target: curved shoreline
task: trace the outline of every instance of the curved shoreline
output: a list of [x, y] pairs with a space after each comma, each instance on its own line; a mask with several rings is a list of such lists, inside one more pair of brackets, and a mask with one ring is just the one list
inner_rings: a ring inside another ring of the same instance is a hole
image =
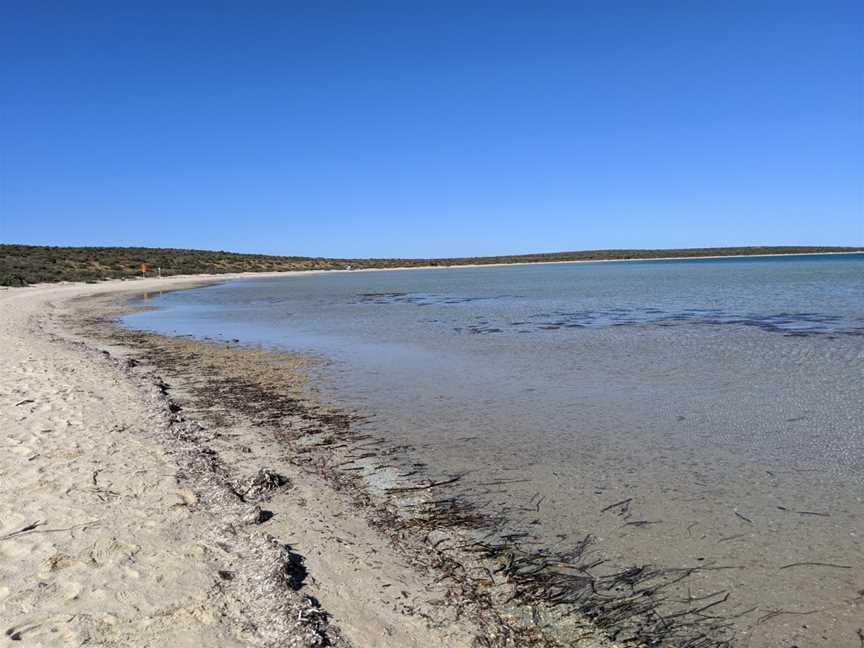
[[[136, 545], [138, 563], [161, 557], [148, 573], [161, 581], [164, 597], [188, 595], [168, 577], [193, 570], [200, 574], [189, 582], [213, 583], [203, 610], [224, 609], [216, 621], [185, 620], [180, 626], [191, 638], [187, 645], [313, 645], [324, 632], [331, 645], [380, 646], [550, 646], [611, 647], [596, 627], [629, 628], [627, 646], [656, 635], [674, 639], [694, 620], [685, 609], [683, 625], [652, 616], [654, 592], [673, 574], [643, 569], [595, 578], [576, 552], [561, 556], [486, 538], [495, 521], [447, 489], [450, 480], [400, 474], [398, 457], [378, 440], [353, 436], [343, 415], [301, 405], [296, 397], [271, 391], [271, 357], [263, 365], [241, 358], [243, 350], [226, 348], [223, 369], [211, 353], [199, 353], [206, 344], [184, 340], [153, 339], [151, 345], [130, 344], [105, 318], [110, 312], [95, 313], [93, 298], [114, 303], [146, 290], [165, 288], [165, 279], [128, 283], [51, 286], [2, 292], [4, 333], [21, 340], [31, 355], [44, 348], [42, 361], [50, 374], [62, 357], [78, 364], [77, 377], [93, 372], [92, 398], [114, 400], [122, 387], [130, 402], [123, 408], [128, 422], [98, 436], [134, 465], [142, 443], [177, 462], [164, 494], [165, 513], [147, 512], [150, 526], [161, 530], [147, 541], [124, 521], [144, 513], [126, 498], [123, 478], [116, 473], [107, 486], [132, 516], [113, 515], [110, 535]], [[172, 546], [173, 510], [189, 517], [184, 527], [194, 545], [234, 547], [231, 554], [209, 552], [190, 561], [183, 546]], [[102, 466], [109, 465], [74, 428], [62, 439], [75, 442], [81, 457], [96, 464], [96, 485], [104, 484]], [[360, 474], [377, 473], [383, 461], [397, 468], [384, 482], [384, 497], [376, 498], [360, 487]], [[245, 498], [257, 475], [283, 475], [287, 480], [259, 500]], [[98, 615], [90, 591], [101, 591], [86, 572], [78, 575], [79, 609]], [[26, 617], [13, 614], [13, 633], [45, 626], [38, 604]], [[29, 505], [33, 512], [65, 506], [63, 494], [41, 493]], [[39, 567], [23, 561], [9, 587], [17, 591]], [[77, 618], [53, 621], [55, 630], [82, 637]], [[137, 610], [122, 608], [121, 630], [145, 621]], [[118, 564], [102, 574], [111, 588], [124, 581]], [[220, 277], [168, 281], [176, 288], [220, 281]], [[33, 400], [57, 408], [63, 401], [40, 389]], [[63, 556], [78, 551], [57, 535], [53, 547]], [[251, 621], [262, 629], [241, 639], [236, 629]], [[153, 636], [168, 637], [174, 626], [151, 628]], [[134, 584], [123, 597], [150, 596]], [[84, 529], [76, 542], [85, 542], [97, 531]], [[79, 415], [88, 430], [96, 413]], [[140, 440], [133, 443], [125, 430], [134, 428]], [[15, 545], [25, 549], [32, 536], [26, 535]], [[336, 465], [347, 459], [353, 464], [338, 472]], [[727, 645], [713, 639], [707, 646]]]
[[[493, 510], [478, 510], [461, 491], [458, 477], [414, 468], [417, 464], [399, 448], [384, 439], [361, 438], [344, 430], [335, 433], [339, 444], [349, 449], [332, 456], [328, 452], [319, 459], [337, 489], [359, 489], [369, 494], [375, 505], [375, 525], [404, 535], [407, 529], [420, 529], [424, 532], [416, 539], [412, 550], [425, 553], [432, 545], [435, 563], [445, 556], [463, 572], [470, 573], [496, 591], [497, 603], [487, 602], [484, 607], [493, 607], [530, 635], [537, 625], [546, 628], [536, 640], [523, 636], [521, 645], [544, 645], [536, 641], [552, 641], [555, 636], [565, 645], [576, 645], [572, 637], [587, 635], [586, 620], [593, 617], [598, 627], [632, 637], [634, 641], [679, 640], [689, 631], [677, 622], [665, 623], [654, 611], [667, 587], [681, 578], [700, 572], [702, 568], [672, 569], [636, 567], [594, 575], [587, 552], [593, 542], [590, 536], [578, 541], [570, 551], [550, 552], [519, 540], [527, 529], [498, 530], [505, 519]], [[171, 338], [169, 344], [184, 347], [181, 357], [206, 356], [220, 346], [219, 341], [201, 342]], [[672, 611], [686, 625], [708, 629], [714, 622], [697, 619], [686, 607]], [[727, 629], [718, 625], [708, 632], [715, 636], [706, 646], [726, 646]], [[258, 387], [249, 386], [249, 401], [270, 401], [276, 394], [260, 395]], [[303, 453], [319, 445], [319, 435], [313, 435], [300, 442]], [[164, 348], [167, 338], [144, 334]], [[246, 380], [246, 373], [233, 373], [232, 384]], [[231, 355], [244, 353], [243, 346], [229, 345]], [[567, 564], [564, 572], [549, 566]], [[513, 595], [519, 599], [522, 610], [511, 601]], [[134, 337], [139, 335], [124, 329], [123, 335]], [[173, 360], [167, 362], [168, 367], [178, 364]], [[212, 356], [207, 365], [213, 367]]]
[[[432, 580], [455, 590], [462, 599], [448, 593], [465, 611], [457, 623], [472, 627], [475, 635], [494, 636], [496, 641], [482, 645], [504, 645], [505, 633], [525, 632], [518, 645], [560, 645], [551, 637], [531, 636], [532, 625], [554, 626], [572, 636], [574, 627], [562, 624], [562, 618], [572, 622], [571, 610], [589, 614], [613, 630], [628, 618], [602, 617], [603, 611], [579, 590], [587, 573], [577, 554], [557, 555], [536, 552], [512, 542], [489, 541], [481, 537], [495, 525], [488, 512], [478, 511], [449, 489], [445, 477], [430, 474], [399, 482], [400, 470], [389, 473], [379, 457], [389, 457], [385, 464], [407, 465], [377, 440], [351, 438], [337, 416], [319, 416], [310, 410], [292, 410], [296, 405], [288, 403], [288, 418], [299, 413], [301, 420], [313, 421], [319, 429], [292, 439], [277, 439], [252, 453], [260, 467], [273, 467], [270, 457], [280, 455], [284, 470], [307, 503], [326, 494], [353, 492], [337, 516], [331, 511], [316, 510], [319, 521], [323, 514], [336, 537], [309, 536], [309, 546], [320, 552], [320, 562], [309, 561], [309, 574], [332, 592], [344, 587], [341, 574], [327, 570], [345, 548], [343, 532], [345, 516], [369, 519], [379, 535], [366, 535], [367, 541], [376, 546], [368, 561], [381, 552], [381, 542], [397, 543], [394, 558], [409, 556], [416, 563], [409, 578], [420, 578], [416, 593], [429, 586], [414, 570], [436, 574]], [[46, 304], [51, 310], [47, 316], [33, 315], [67, 344], [85, 345], [78, 350], [97, 358], [105, 349], [120, 362], [131, 359], [138, 364], [131, 376], [145, 392], [157, 390], [164, 416], [177, 415], [203, 430], [208, 443], [199, 448], [204, 455], [212, 455], [214, 439], [234, 437], [239, 428], [244, 439], [258, 441], [282, 428], [293, 429], [294, 424], [281, 418], [284, 414], [267, 385], [267, 365], [274, 364], [271, 353], [255, 361], [242, 359], [249, 349], [152, 336], [150, 344], [133, 343], [105, 327], [104, 316], [73, 333], [78, 318], [94, 319], [92, 299], [124, 300], [144, 291], [174, 290], [217, 283], [234, 277], [196, 277], [101, 284], [71, 284], [0, 292], [0, 299]], [[348, 626], [345, 636], [356, 640], [381, 623], [380, 603], [366, 590], [349, 598], [316, 596], [332, 616], [334, 637], [341, 636], [343, 619], [351, 619], [358, 604], [363, 608], [362, 623]], [[215, 454], [225, 475], [249, 458], [234, 438]], [[655, 592], [659, 581], [639, 582], [635, 584], [610, 582], [611, 587], [631, 587], [631, 594], [613, 601], [629, 615], [628, 598], [644, 599], [646, 591]], [[485, 592], [497, 588], [494, 618], [485, 617], [478, 608], [491, 607], [489, 599], [478, 598], [478, 583]], [[362, 477], [375, 476], [380, 490], [395, 498], [370, 498]], [[228, 425], [205, 420], [214, 405], [228, 417], [238, 417]], [[687, 576], [679, 571], [646, 573], [642, 567], [638, 577], [657, 578]], [[704, 646], [732, 646], [731, 641], [708, 633]], [[551, 563], [567, 562], [576, 575], [548, 570]], [[68, 303], [81, 298], [79, 314], [69, 320]], [[371, 569], [362, 579], [365, 588], [374, 584], [377, 572]], [[306, 525], [314, 523], [315, 516], [293, 517]], [[578, 637], [589, 632], [583, 620], [578, 622]], [[311, 469], [320, 481], [303, 483]], [[415, 628], [413, 632], [440, 632], [442, 628]], [[402, 615], [389, 624], [397, 628], [405, 623]], [[292, 529], [284, 527], [286, 540], [293, 544]], [[420, 607], [424, 616], [442, 607]], [[277, 514], [275, 519], [291, 519], [287, 510]], [[403, 637], [392, 645], [414, 645]], [[342, 454], [333, 455], [330, 449], [343, 445]], [[258, 372], [264, 383], [246, 378]], [[288, 474], [288, 467], [299, 468], [302, 473]], [[451, 633], [448, 645], [460, 645]], [[254, 405], [234, 401], [238, 395]], [[390, 506], [396, 498], [407, 506]], [[348, 468], [338, 466], [343, 460], [351, 460]], [[435, 492], [435, 498], [414, 497]], [[210, 351], [219, 347], [221, 360]], [[245, 468], [243, 479], [255, 472]], [[512, 605], [515, 596], [523, 608]], [[301, 546], [298, 556], [309, 555]], [[591, 645], [588, 638], [576, 645]], [[459, 632], [451, 625], [448, 632]]]
[[[694, 451], [703, 461], [704, 472], [690, 470], [681, 453], [666, 455], [638, 442], [614, 445], [617, 431], [606, 423], [610, 417], [590, 416], [595, 403], [606, 403], [601, 392], [572, 410], [574, 425], [551, 413], [535, 419], [536, 433], [522, 425], [521, 434], [508, 433], [510, 423], [496, 411], [512, 412], [503, 404], [494, 408], [478, 405], [497, 388], [495, 377], [511, 375], [485, 371], [482, 362], [464, 365], [464, 394], [479, 397], [469, 384], [473, 380], [491, 385], [476, 402], [460, 401], [447, 386], [454, 367], [429, 373], [414, 359], [366, 379], [368, 365], [340, 362], [349, 358], [335, 345], [336, 371], [326, 373], [337, 382], [325, 391], [336, 400], [370, 408], [372, 419], [362, 430], [416, 447], [415, 459], [439, 470], [429, 481], [440, 482], [464, 472], [457, 490], [487, 513], [505, 512], [511, 522], [507, 532], [531, 534], [519, 542], [536, 542], [536, 547], [559, 547], [593, 531], [600, 541], [589, 550], [597, 558], [609, 557], [616, 568], [649, 563], [678, 568], [711, 563], [726, 570], [702, 574], [692, 588], [695, 597], [723, 590], [732, 592], [726, 604], [712, 609], [712, 615], [750, 613], [734, 622], [743, 642], [749, 637], [754, 645], [779, 646], [782, 640], [855, 635], [856, 603], [833, 596], [836, 590], [854, 597], [853, 568], [828, 571], [813, 585], [805, 581], [818, 567], [778, 571], [777, 567], [807, 559], [856, 566], [861, 556], [841, 527], [856, 532], [861, 526], [847, 513], [856, 506], [849, 489], [838, 482], [833, 492], [819, 479], [808, 485], [795, 476], [797, 466], [812, 467], [806, 456], [799, 457], [786, 474], [795, 445], [782, 457], [769, 448], [760, 462], [737, 461], [733, 451], [749, 444]], [[753, 371], [755, 383], [783, 386], [771, 389], [771, 405], [741, 415], [723, 410], [722, 397], [715, 400], [720, 409], [702, 407], [704, 399], [688, 400], [688, 391], [672, 390], [686, 398], [662, 400], [666, 411], [687, 415], [660, 422], [653, 435], [639, 435], [643, 442], [673, 440], [678, 448], [688, 448], [688, 438], [723, 439], [736, 422], [752, 423], [753, 437], [772, 443], [775, 420], [780, 438], [794, 445], [800, 429], [813, 426], [812, 438], [837, 416], [805, 398], [819, 390], [799, 390], [791, 380], [803, 387], [811, 384], [807, 376], [818, 374], [820, 351], [834, 350], [838, 358], [861, 348], [855, 338], [799, 340], [772, 336], [763, 340], [764, 332], [744, 328], [730, 338], [718, 328], [706, 338], [690, 329], [656, 329], [657, 335], [631, 328], [613, 336], [618, 346], [598, 346], [601, 354], [588, 355], [595, 367], [612, 369], [608, 376], [602, 371], [582, 373], [617, 395], [630, 393], [627, 385], [650, 384], [652, 390], [669, 386], [650, 372], [628, 372], [629, 379], [616, 380], [617, 370], [639, 367], [642, 358], [664, 358], [662, 344], [672, 342], [689, 358], [686, 375], [695, 378], [696, 390], [727, 381], [735, 394]], [[834, 266], [854, 280], [858, 273], [861, 256], [834, 263], [826, 257], [815, 262], [802, 260], [663, 265], [663, 273], [690, 274], [704, 267], [713, 277], [723, 277], [737, 267], [759, 275], [763, 272], [800, 277]], [[407, 276], [333, 277], [331, 282], [312, 277], [302, 283], [323, 294], [380, 290], [378, 281], [392, 290], [414, 291], [413, 285], [457, 281], [457, 276], [425, 274]], [[168, 324], [169, 313], [164, 325], [153, 323], [158, 330], [207, 335], [222, 339], [234, 337], [278, 345], [278, 339], [230, 325], [233, 316], [204, 327]], [[236, 283], [224, 289], [229, 303], [237, 296], [256, 295], [289, 304], [295, 289], [287, 282]], [[834, 380], [822, 379], [837, 396], [834, 412], [856, 412], [858, 407], [840, 397], [856, 382], [835, 363]], [[457, 282], [494, 283], [498, 293], [521, 272], [504, 270], [500, 273], [461, 272]], [[795, 629], [793, 617], [770, 617], [773, 610], [814, 609], [838, 604], [807, 619], [807, 630]], [[620, 428], [625, 435], [651, 419], [651, 404], [633, 409], [633, 415]], [[422, 329], [389, 329], [383, 342], [425, 340]], [[316, 311], [318, 302], [299, 301], [285, 308], [296, 317]], [[784, 424], [796, 407], [815, 410], [805, 424]], [[626, 273], [654, 277], [648, 266], [617, 266], [611, 277]], [[603, 507], [637, 494], [631, 510], [602, 513]], [[424, 398], [449, 393], [452, 415]], [[323, 319], [321, 328], [310, 328], [307, 317], [291, 330], [341, 331]], [[355, 308], [332, 311], [336, 322], [353, 324]], [[376, 468], [376, 459], [370, 458], [349, 467], [364, 475]], [[595, 441], [585, 444], [572, 438], [573, 453], [567, 449], [569, 431], [580, 433]], [[537, 354], [540, 371], [555, 365], [551, 356]], [[797, 510], [822, 512], [824, 517], [797, 519]], [[578, 340], [588, 345], [598, 334], [579, 332]], [[810, 361], [792, 364], [797, 351], [806, 352]], [[220, 295], [199, 296], [210, 304], [224, 303]], [[515, 484], [490, 487], [485, 484], [512, 478]], [[535, 490], [545, 499], [535, 515]], [[766, 353], [739, 353], [753, 344]], [[646, 468], [634, 468], [632, 457], [642, 457]], [[357, 328], [366, 331], [367, 323], [358, 312]], [[528, 272], [525, 278], [549, 276], [539, 270]], [[635, 366], [619, 361], [629, 356], [640, 359]], [[610, 275], [598, 267], [584, 276]], [[524, 400], [524, 408], [541, 399], [532, 395]], [[686, 583], [678, 598], [688, 599], [690, 589]], [[438, 312], [422, 314], [422, 319], [441, 317]], [[583, 275], [574, 267], [563, 276]], [[821, 313], [818, 299], [808, 306]], [[496, 339], [488, 347], [505, 348]], [[450, 499], [449, 487], [438, 499]], [[768, 362], [752, 363], [755, 358], [769, 358]], [[761, 583], [772, 583], [760, 595]], [[169, 301], [187, 302], [183, 295]], [[669, 368], [662, 360], [652, 366]], [[810, 441], [811, 446], [835, 447]], [[765, 463], [772, 472], [760, 472]], [[803, 397], [790, 402], [792, 393]], [[730, 345], [715, 345], [721, 338]], [[650, 526], [629, 526], [647, 521]], [[190, 294], [188, 303], [200, 301]], [[432, 348], [450, 350], [442, 344]], [[662, 493], [672, 493], [670, 502]]]
[[349, 500], [315, 476], [292, 467], [283, 453], [250, 424], [238, 421], [227, 427], [201, 425], [189, 411], [183, 411], [169, 375], [135, 357], [135, 352], [80, 322], [94, 315], [92, 298], [113, 300], [132, 294], [126, 285], [103, 286], [56, 286], [0, 293], [0, 331], [4, 346], [0, 409], [8, 450], [0, 465], [3, 489], [0, 501], [0, 554], [18, 559], [1, 564], [0, 615], [6, 635], [37, 646], [116, 642], [131, 646], [158, 643], [181, 647], [296, 646], [471, 646], [474, 625], [442, 617], [429, 622], [436, 610], [429, 597], [446, 597], [446, 589], [410, 566], [355, 514]]
[[488, 646], [577, 646], [585, 648], [619, 646], [607, 637], [626, 639], [620, 646], [656, 645], [673, 646], [701, 635], [704, 648], [730, 647], [730, 630], [725, 623], [698, 616], [702, 608], [690, 604], [673, 606], [668, 619], [656, 612], [677, 583], [712, 566], [670, 569], [639, 565], [595, 576], [596, 558], [587, 555], [594, 539], [588, 535], [566, 551], [553, 552], [521, 542], [522, 532], [502, 530], [506, 520], [493, 510], [478, 509], [460, 489], [460, 475], [442, 475], [433, 468], [419, 468], [409, 448], [353, 430], [352, 415], [301, 406], [303, 420], [315, 422], [298, 436], [295, 426], [285, 421], [299, 408], [296, 396], [282, 388], [291, 378], [279, 368], [281, 354], [217, 340], [201, 341], [116, 329], [123, 344], [145, 350], [146, 362], [173, 373], [172, 385], [196, 384], [190, 403], [198, 411], [224, 407], [247, 416], [263, 435], [274, 434], [296, 460], [320, 474], [338, 492], [351, 492], [357, 511], [413, 564], [434, 573], [436, 582], [447, 584], [449, 605], [455, 605], [462, 617], [477, 625]]
[[146, 292], [149, 287], [163, 286], [178, 282], [181, 284], [171, 290], [180, 290], [213, 283], [245, 278], [263, 278], [334, 273], [357, 273], [403, 271], [458, 269], [555, 265], [569, 265], [650, 262], [691, 261], [708, 260], [824, 256], [864, 255], [864, 248], [853, 251], [722, 255], [604, 259], [587, 259], [556, 261], [535, 261], [525, 262], [406, 266], [375, 268], [312, 270], [295, 270], [252, 272], [233, 272], [213, 274], [171, 275], [157, 278], [111, 279], [95, 282], [64, 281], [52, 283], [38, 283], [22, 287], [0, 286], [0, 290], [14, 290], [50, 286], [87, 285], [116, 285], [141, 284], [140, 292]]
[[[129, 330], [113, 323], [115, 315], [128, 309], [124, 299], [85, 326], [86, 333], [132, 350], [143, 366], [155, 367], [162, 376], [170, 376], [172, 401], [181, 413], [189, 411], [208, 430], [249, 426], [268, 448], [267, 455], [284, 454], [288, 462], [307, 476], [311, 472], [319, 478], [312, 490], [305, 484], [304, 500], [317, 499], [318, 511], [342, 538], [330, 543], [321, 561], [312, 561], [302, 544], [297, 547], [312, 565], [310, 572], [323, 589], [314, 593], [345, 635], [356, 640], [355, 619], [358, 607], [372, 617], [380, 615], [380, 601], [374, 598], [342, 600], [328, 595], [327, 588], [343, 589], [350, 585], [337, 576], [329, 584], [325, 576], [334, 576], [328, 568], [348, 536], [356, 546], [357, 524], [364, 526], [366, 539], [374, 545], [365, 559], [379, 568], [358, 577], [355, 569], [350, 582], [372, 584], [383, 575], [400, 583], [402, 597], [406, 595], [406, 581], [423, 577], [422, 593], [413, 591], [410, 614], [391, 625], [388, 634], [401, 635], [394, 627], [418, 622], [411, 617], [417, 615], [430, 624], [425, 633], [446, 633], [443, 645], [464, 646], [469, 633], [471, 646], [617, 648], [620, 644], [609, 641], [580, 614], [567, 619], [557, 615], [568, 637], [544, 627], [550, 620], [548, 613], [510, 601], [516, 590], [491, 575], [505, 546], [495, 549], [491, 560], [479, 558], [482, 548], [462, 551], [489, 531], [488, 519], [463, 502], [441, 508], [436, 498], [449, 496], [450, 479], [438, 480], [429, 473], [409, 468], [411, 460], [398, 448], [389, 448], [385, 441], [356, 433], [351, 426], [354, 415], [323, 407], [295, 382], [307, 364], [297, 353], [265, 351], [236, 344], [168, 337]], [[348, 497], [341, 512], [332, 510], [326, 490]], [[411, 641], [402, 636], [395, 645], [427, 646], [437, 642], [429, 636]], [[494, 596], [474, 581], [499, 581]], [[411, 568], [399, 578], [393, 571], [398, 561], [407, 561]], [[345, 506], [351, 507], [355, 525], [344, 525]], [[377, 638], [356, 644], [362, 646], [390, 645]], [[289, 473], [297, 486], [304, 487], [303, 478], [297, 472]], [[435, 588], [442, 601], [424, 600]], [[394, 550], [390, 562], [382, 561], [389, 546]], [[388, 466], [379, 462], [386, 455]], [[325, 540], [317, 534], [315, 543]]]

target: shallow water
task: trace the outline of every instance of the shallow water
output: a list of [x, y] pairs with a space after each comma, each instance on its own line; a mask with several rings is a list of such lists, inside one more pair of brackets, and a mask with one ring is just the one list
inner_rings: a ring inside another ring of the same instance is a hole
[[701, 573], [689, 586], [693, 597], [727, 589], [730, 601], [711, 612], [732, 615], [756, 608], [736, 619], [740, 645], [763, 647], [859, 645], [856, 632], [864, 623], [864, 351], [864, 255], [847, 255], [550, 265], [324, 274], [246, 280], [149, 298], [157, 310], [127, 315], [125, 324], [162, 333], [238, 340], [324, 354], [330, 358], [322, 388], [327, 399], [371, 413], [368, 430], [414, 448], [415, 457], [442, 472], [464, 474], [465, 483], [510, 482], [483, 497], [494, 507], [506, 507], [514, 525], [545, 545], [563, 546], [590, 533], [598, 538], [593, 550], [613, 566], [647, 562], [676, 567], [708, 564], [732, 568]]

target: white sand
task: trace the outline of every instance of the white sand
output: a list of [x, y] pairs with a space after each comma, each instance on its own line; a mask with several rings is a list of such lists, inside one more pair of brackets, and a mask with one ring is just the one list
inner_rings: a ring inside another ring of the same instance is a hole
[[[316, 639], [300, 621], [316, 613], [305, 597], [314, 595], [333, 618], [329, 639], [342, 646], [468, 646], [474, 630], [465, 624], [438, 619], [432, 630], [423, 615], [446, 593], [442, 586], [412, 570], [352, 509], [348, 499], [283, 462], [273, 467], [293, 479], [296, 488], [266, 504], [277, 515], [265, 525], [246, 523], [250, 506], [227, 501], [218, 484], [206, 493], [186, 487], [193, 448], [170, 431], [156, 394], [146, 392], [122, 367], [122, 361], [78, 342], [57, 323], [68, 299], [95, 294], [182, 286], [189, 278], [48, 286], [0, 290], [0, 606], [0, 641], [20, 640], [27, 646], [157, 646], [161, 647], [315, 645]], [[268, 538], [273, 537], [304, 557], [309, 574], [298, 592], [273, 582], [279, 555]], [[237, 430], [233, 444], [261, 445], [253, 430]], [[254, 473], [256, 459], [273, 452], [266, 448], [237, 469]]]

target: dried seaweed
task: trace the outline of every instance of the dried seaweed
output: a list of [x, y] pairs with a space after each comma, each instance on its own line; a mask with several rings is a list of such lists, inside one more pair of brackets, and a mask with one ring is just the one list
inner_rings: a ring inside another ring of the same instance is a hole
[[[426, 475], [425, 466], [410, 461], [410, 448], [391, 448], [381, 440], [355, 433], [357, 415], [331, 410], [275, 385], [265, 385], [248, 376], [229, 375], [207, 364], [206, 352], [189, 352], [193, 344], [169, 346], [161, 338], [115, 330], [125, 344], [137, 347], [143, 366], [158, 366], [161, 371], [184, 375], [190, 402], [184, 411], [220, 424], [240, 416], [269, 431], [291, 446], [295, 463], [325, 477], [339, 490], [351, 485], [350, 491], [374, 524], [393, 541], [414, 552], [413, 558], [450, 581], [455, 600], [481, 615], [486, 634], [476, 640], [478, 646], [550, 646], [567, 644], [596, 631], [624, 644], [661, 648], [732, 648], [735, 634], [731, 618], [722, 611], [730, 596], [725, 591], [699, 597], [680, 598], [681, 585], [700, 571], [736, 568], [728, 565], [705, 565], [689, 568], [637, 565], [616, 571], [590, 553], [595, 539], [589, 534], [565, 551], [533, 546], [527, 532], [508, 529], [506, 512], [477, 500], [483, 489], [505, 483], [462, 484], [460, 475], [437, 479]], [[408, 467], [400, 474], [405, 483], [388, 489], [381, 503], [357, 487], [360, 473], [398, 466]], [[546, 631], [576, 619], [581, 620], [570, 637], [548, 638]], [[602, 509], [629, 516], [630, 497]], [[524, 610], [522, 622], [496, 612], [502, 606]], [[538, 493], [528, 502], [528, 510], [540, 510], [543, 499]], [[337, 449], [350, 459], [335, 461]], [[636, 526], [653, 521], [626, 522]]]

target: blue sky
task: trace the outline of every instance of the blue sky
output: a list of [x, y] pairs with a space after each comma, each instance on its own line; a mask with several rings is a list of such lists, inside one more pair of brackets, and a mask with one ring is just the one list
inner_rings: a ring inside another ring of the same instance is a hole
[[34, 0], [0, 6], [0, 242], [89, 245], [147, 245], [327, 256], [453, 256], [618, 247], [672, 247], [750, 244], [864, 244], [864, 2], [676, 2], [448, 3], [281, 2], [185, 3], [45, 2]]

